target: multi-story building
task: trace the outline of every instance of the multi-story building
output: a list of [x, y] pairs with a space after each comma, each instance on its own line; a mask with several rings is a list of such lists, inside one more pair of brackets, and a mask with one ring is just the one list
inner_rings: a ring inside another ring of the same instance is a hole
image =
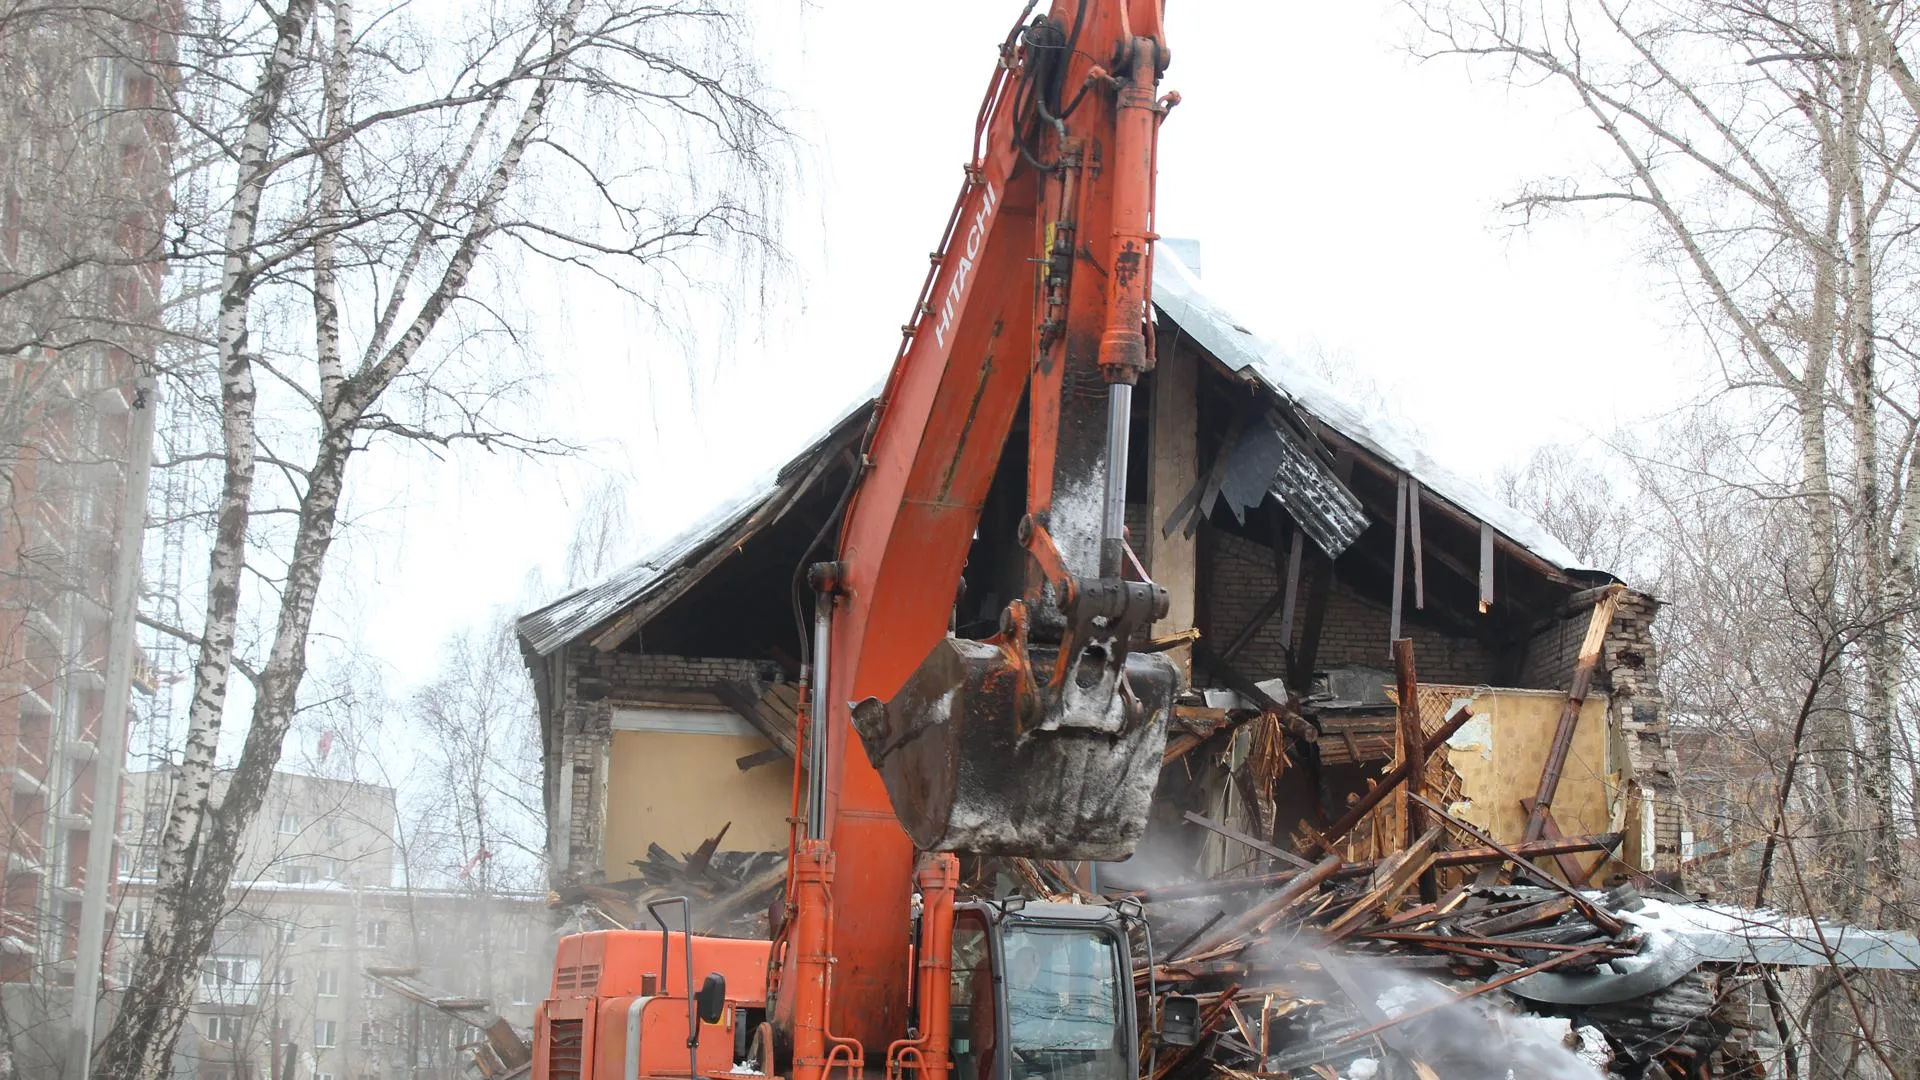
[[63, 1053], [90, 849], [113, 842], [113, 821], [95, 808], [97, 770], [117, 775], [118, 763], [99, 759], [107, 723], [123, 730], [125, 711], [106, 679], [111, 654], [132, 647], [130, 622], [115, 623], [112, 600], [117, 530], [149, 449], [135, 416], [151, 403], [138, 387], [156, 352], [165, 266], [162, 225], [171, 205], [171, 128], [155, 104], [169, 72], [178, 7], [170, 0], [128, 0], [138, 8], [22, 9], [0, 27], [0, 411], [0, 774], [6, 778], [0, 797], [0, 1010], [7, 1049], [19, 1070], [30, 1073]]
[[[518, 1026], [530, 1026], [533, 1004], [546, 989], [553, 949], [542, 894], [483, 889], [471, 879], [443, 887], [410, 887], [397, 843], [395, 794], [390, 787], [277, 772], [260, 812], [243, 840], [225, 917], [201, 972], [198, 994], [176, 1048], [175, 1076], [200, 1080], [454, 1080], [470, 1056], [459, 1048], [480, 1038], [476, 1030], [383, 990], [368, 969], [416, 969], [418, 980], [484, 1002]], [[133, 773], [129, 793], [142, 841], [126, 860], [127, 882], [116, 925], [122, 944], [119, 977], [126, 980], [150, 911], [154, 840], [164, 819], [170, 772]]]

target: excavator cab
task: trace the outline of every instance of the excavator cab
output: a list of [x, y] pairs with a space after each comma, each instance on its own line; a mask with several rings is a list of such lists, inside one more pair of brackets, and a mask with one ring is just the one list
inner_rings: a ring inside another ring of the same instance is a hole
[[1131, 1080], [1137, 1073], [1137, 1040], [1128, 938], [1117, 912], [1104, 906], [1010, 901], [955, 904], [951, 975], [950, 1032], [954, 1080]]

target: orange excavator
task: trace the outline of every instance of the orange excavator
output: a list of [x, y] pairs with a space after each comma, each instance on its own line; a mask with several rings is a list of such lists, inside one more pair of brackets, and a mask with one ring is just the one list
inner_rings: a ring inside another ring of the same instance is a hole
[[[1030, 2], [1004, 43], [979, 114], [964, 181], [876, 411], [841, 517], [837, 548], [806, 572], [815, 599], [812, 641], [802, 668], [809, 708], [797, 751], [789, 874], [770, 943], [695, 936], [686, 902], [654, 904], [651, 928], [576, 934], [560, 942], [552, 994], [536, 1011], [534, 1080], [771, 1075], [811, 1080], [873, 1072], [938, 1080], [1122, 1080], [1139, 1074], [1130, 941], [1137, 908], [960, 898], [958, 853], [1104, 861], [1126, 859], [1143, 832], [1181, 673], [1168, 658], [1132, 648], [1169, 602], [1129, 549], [1123, 522], [1133, 387], [1154, 356], [1150, 310], [1155, 162], [1159, 124], [1178, 96], [1156, 94], [1168, 60], [1161, 0], [1054, 0], [1044, 16]], [[1011, 596], [982, 634], [967, 636], [954, 613], [970, 555], [992, 542], [1021, 553], [994, 595]], [[1012, 536], [986, 536], [982, 513], [1017, 421], [1025, 417], [1024, 513], [993, 515]]]

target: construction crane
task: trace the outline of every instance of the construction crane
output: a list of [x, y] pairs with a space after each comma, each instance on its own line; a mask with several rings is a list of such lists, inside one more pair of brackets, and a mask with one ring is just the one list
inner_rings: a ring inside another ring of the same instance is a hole
[[[1169, 602], [1128, 548], [1123, 519], [1133, 388], [1154, 357], [1150, 312], [1155, 162], [1159, 124], [1178, 97], [1156, 92], [1167, 62], [1162, 0], [1056, 0], [1037, 18], [1031, 1], [1004, 42], [978, 117], [963, 186], [908, 324], [842, 509], [837, 545], [806, 572], [816, 603], [805, 678], [809, 710], [797, 754], [788, 878], [771, 943], [696, 936], [687, 900], [649, 904], [652, 928], [576, 934], [560, 942], [552, 993], [535, 1014], [534, 1080], [601, 1080], [753, 1073], [813, 1080], [872, 1071], [974, 1080], [1043, 1076], [1120, 1080], [1139, 1074], [1128, 909], [959, 898], [958, 852], [1097, 861], [1126, 859], [1143, 832], [1181, 672], [1168, 658], [1131, 648]], [[987, 636], [954, 634], [956, 601], [971, 555], [998, 544], [1022, 553], [991, 592], [1010, 597]], [[1025, 418], [1024, 513], [982, 518], [1017, 420]]]

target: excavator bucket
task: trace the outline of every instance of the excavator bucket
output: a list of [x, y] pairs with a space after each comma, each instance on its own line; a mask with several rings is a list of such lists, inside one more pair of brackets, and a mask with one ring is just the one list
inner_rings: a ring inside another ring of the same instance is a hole
[[1128, 654], [1120, 664], [1094, 656], [1051, 707], [1035, 689], [1036, 672], [1050, 671], [1056, 652], [1035, 645], [1029, 667], [1015, 651], [995, 643], [946, 638], [891, 700], [856, 702], [852, 715], [870, 759], [883, 778], [898, 817], [919, 849], [1076, 860], [1116, 861], [1129, 857], [1143, 832], [1164, 752], [1167, 717], [1178, 686], [1178, 670], [1168, 658], [1151, 654]]

